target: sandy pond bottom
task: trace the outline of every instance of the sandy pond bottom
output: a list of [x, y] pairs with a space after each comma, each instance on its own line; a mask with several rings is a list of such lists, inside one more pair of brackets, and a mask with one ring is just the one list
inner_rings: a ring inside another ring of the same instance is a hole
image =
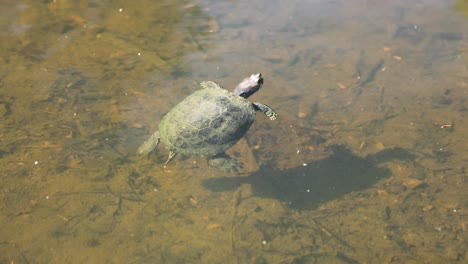
[[[1, 41], [0, 91], [0, 263], [417, 263], [465, 263], [468, 259], [467, 139], [467, 36], [466, 21], [445, 1], [400, 2], [336, 1], [329, 3], [299, 1], [289, 4], [268, 1], [204, 2], [141, 1], [120, 5], [95, 1], [54, 1], [48, 4], [32, 2], [1, 4], [0, 37], [9, 41]], [[260, 114], [247, 135], [228, 152], [242, 161], [246, 168], [239, 174], [226, 174], [209, 168], [203, 157], [178, 157], [164, 167], [167, 152], [162, 145], [150, 157], [136, 157], [135, 150], [156, 128], [163, 114], [197, 88], [201, 80], [217, 80], [230, 89], [245, 76], [259, 70], [265, 77], [265, 86], [251, 100], [269, 104], [278, 114], [278, 120], [272, 121]]]

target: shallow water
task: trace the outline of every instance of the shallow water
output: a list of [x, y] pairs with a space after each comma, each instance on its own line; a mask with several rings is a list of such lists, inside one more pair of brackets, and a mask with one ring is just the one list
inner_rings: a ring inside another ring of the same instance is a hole
[[[292, 1], [135, 1], [123, 4], [106, 1], [36, 1], [0, 1], [0, 119], [0, 209], [0, 263], [463, 263], [468, 260], [467, 179], [468, 143], [464, 132], [467, 127], [468, 50], [467, 4], [463, 1]], [[255, 71], [265, 75], [265, 86], [250, 99], [268, 104], [279, 114], [275, 122], [260, 114], [247, 135], [228, 152], [246, 165], [242, 172], [229, 174], [210, 169], [203, 157], [177, 157], [167, 165], [163, 165], [168, 153], [161, 145], [155, 155], [136, 157], [135, 149], [156, 130], [163, 115], [206, 80], [216, 80], [229, 89]]]

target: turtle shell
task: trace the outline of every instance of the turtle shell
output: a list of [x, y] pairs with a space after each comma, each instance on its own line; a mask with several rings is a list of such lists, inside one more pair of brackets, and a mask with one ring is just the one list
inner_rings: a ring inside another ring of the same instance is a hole
[[188, 155], [211, 156], [222, 153], [236, 143], [248, 130], [254, 121], [256, 116], [254, 107], [252, 103], [240, 96], [235, 95], [228, 91], [220, 87], [210, 87], [195, 92], [183, 100], [164, 116], [159, 126], [161, 142], [166, 146], [166, 148], [176, 154]]

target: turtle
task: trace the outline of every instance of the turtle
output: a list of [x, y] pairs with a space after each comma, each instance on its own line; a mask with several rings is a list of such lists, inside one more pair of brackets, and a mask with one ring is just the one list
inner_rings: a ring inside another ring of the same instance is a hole
[[263, 84], [263, 78], [261, 73], [255, 73], [241, 81], [231, 93], [218, 83], [211, 81], [200, 82], [201, 89], [194, 92], [178, 104], [163, 117], [159, 125], [159, 129], [150, 136], [137, 150], [138, 155], [150, 154], [161, 141], [170, 153], [166, 165], [178, 154], [186, 156], [206, 156], [211, 167], [227, 172], [238, 172], [244, 165], [224, 152], [232, 146], [245, 135], [256, 118], [256, 111], [261, 111], [271, 120], [275, 120], [277, 115], [270, 106], [257, 102], [251, 102], [246, 99], [259, 90]]

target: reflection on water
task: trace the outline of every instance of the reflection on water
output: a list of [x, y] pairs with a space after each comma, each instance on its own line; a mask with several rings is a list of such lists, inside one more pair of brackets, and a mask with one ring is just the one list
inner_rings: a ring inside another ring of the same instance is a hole
[[[466, 262], [468, 234], [466, 186], [466, 165], [468, 144], [465, 138], [467, 105], [467, 36], [464, 1], [378, 1], [225, 1], [136, 1], [120, 4], [103, 1], [57, 1], [48, 2], [28, 1], [2, 1], [0, 11], [0, 127], [1, 202], [0, 263], [74, 263], [93, 262], [136, 263], [419, 263]], [[278, 119], [271, 122], [261, 114], [246, 136], [228, 153], [243, 161], [245, 168], [241, 174], [225, 174], [209, 168], [204, 158], [180, 156], [164, 167], [165, 150], [143, 159], [135, 156], [135, 150], [156, 128], [162, 116], [186, 96], [197, 89], [199, 81], [215, 79], [231, 90], [238, 80], [253, 72], [263, 72], [266, 84], [251, 100], [265, 102], [278, 112]]]

